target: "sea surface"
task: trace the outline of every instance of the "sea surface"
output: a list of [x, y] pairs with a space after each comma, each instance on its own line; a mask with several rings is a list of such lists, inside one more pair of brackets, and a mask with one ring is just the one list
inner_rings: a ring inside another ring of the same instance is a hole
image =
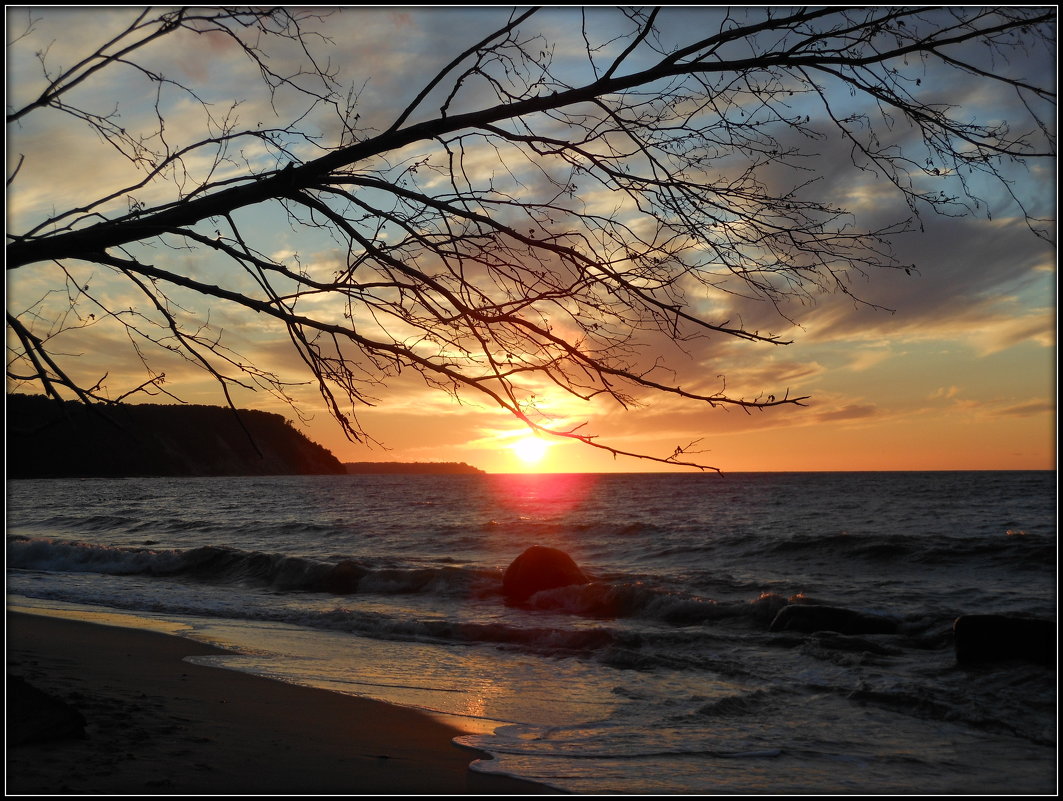
[[[471, 732], [458, 741], [493, 754], [473, 768], [523, 777], [582, 794], [809, 793], [1016, 794], [1056, 792], [1057, 688], [1055, 670], [1021, 660], [974, 667], [956, 665], [951, 624], [962, 613], [1000, 613], [1057, 619], [1056, 473], [1043, 472], [457, 475], [29, 480], [7, 482], [7, 607], [65, 614], [173, 631], [232, 651], [196, 661], [429, 710]], [[531, 544], [566, 550], [593, 581], [540, 593], [525, 608], [507, 605], [501, 591], [504, 568]], [[776, 611], [789, 602], [825, 604], [882, 616], [896, 624], [895, 634], [770, 631]]]

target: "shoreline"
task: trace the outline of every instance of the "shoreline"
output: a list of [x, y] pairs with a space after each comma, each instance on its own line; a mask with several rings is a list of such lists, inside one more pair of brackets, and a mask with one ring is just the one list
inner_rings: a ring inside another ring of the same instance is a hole
[[321, 794], [522, 795], [560, 792], [534, 782], [471, 770], [470, 762], [491, 757], [451, 742], [464, 732], [423, 712], [378, 701], [285, 683], [229, 669], [183, 662], [185, 656], [228, 653], [212, 646], [174, 635], [55, 617], [7, 611], [7, 673], [73, 705], [86, 718], [86, 737], [7, 746], [6, 783], [7, 794], [108, 794], [113, 793], [201, 795], [266, 794]]

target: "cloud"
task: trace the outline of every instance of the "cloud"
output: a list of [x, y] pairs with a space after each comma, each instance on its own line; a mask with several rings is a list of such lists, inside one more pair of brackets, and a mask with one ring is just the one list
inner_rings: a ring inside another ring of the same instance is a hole
[[842, 408], [829, 411], [817, 412], [816, 417], [818, 422], [834, 422], [844, 420], [864, 419], [874, 417], [878, 415], [879, 411], [878, 407], [872, 404], [857, 404], [848, 404]]
[[883, 335], [919, 338], [951, 338], [978, 332], [987, 352], [1033, 338], [1043, 341], [1053, 325], [1050, 294], [1045, 292], [1040, 310], [1016, 302], [1016, 294], [1038, 282], [1046, 284], [1044, 266], [1048, 251], [1044, 243], [1034, 238], [1019, 220], [936, 219], [926, 223], [926, 233], [904, 240], [900, 259], [918, 264], [919, 272], [910, 276], [900, 272], [882, 275], [869, 282], [860, 295], [868, 301], [894, 310], [892, 314], [863, 307], [842, 297], [826, 298], [804, 320], [810, 340], [818, 342]]
[[956, 397], [959, 392], [959, 388], [955, 386], [951, 386], [949, 387], [941, 387], [934, 391], [929, 397], [931, 400], [946, 399], [950, 399]]
[[845, 369], [855, 372], [863, 372], [871, 370], [883, 362], [901, 355], [893, 348], [888, 345], [878, 344], [866, 344], [860, 350], [853, 354]]
[[1004, 416], [1021, 417], [1025, 417], [1049, 413], [1053, 414], [1057, 411], [1055, 404], [1047, 401], [1036, 400], [1018, 404], [1000, 409], [998, 413]]

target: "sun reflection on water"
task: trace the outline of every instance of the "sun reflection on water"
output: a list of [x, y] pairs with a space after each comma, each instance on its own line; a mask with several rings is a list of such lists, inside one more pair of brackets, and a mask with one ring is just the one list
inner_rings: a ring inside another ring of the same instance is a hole
[[595, 474], [555, 473], [499, 474], [495, 483], [497, 499], [523, 519], [547, 520], [559, 517], [586, 503], [598, 485], [601, 476]]

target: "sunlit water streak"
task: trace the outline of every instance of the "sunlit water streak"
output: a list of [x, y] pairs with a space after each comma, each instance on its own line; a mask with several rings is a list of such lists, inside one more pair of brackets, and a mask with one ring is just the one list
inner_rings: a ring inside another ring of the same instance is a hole
[[[286, 680], [413, 706], [448, 716], [472, 734], [460, 740], [497, 756], [477, 769], [512, 773], [582, 793], [1052, 792], [1055, 788], [1055, 673], [1024, 662], [979, 669], [956, 667], [950, 625], [960, 613], [995, 612], [1056, 618], [1055, 474], [1050, 472], [695, 475], [384, 476], [18, 481], [8, 483], [8, 607], [106, 611], [136, 625], [150, 619], [241, 653], [198, 660]], [[503, 568], [532, 543], [562, 548], [592, 577], [592, 584], [539, 593], [531, 609], [509, 607], [500, 595]], [[850, 638], [767, 631], [781, 600], [800, 593], [818, 602], [887, 615], [899, 622], [898, 633]]]

